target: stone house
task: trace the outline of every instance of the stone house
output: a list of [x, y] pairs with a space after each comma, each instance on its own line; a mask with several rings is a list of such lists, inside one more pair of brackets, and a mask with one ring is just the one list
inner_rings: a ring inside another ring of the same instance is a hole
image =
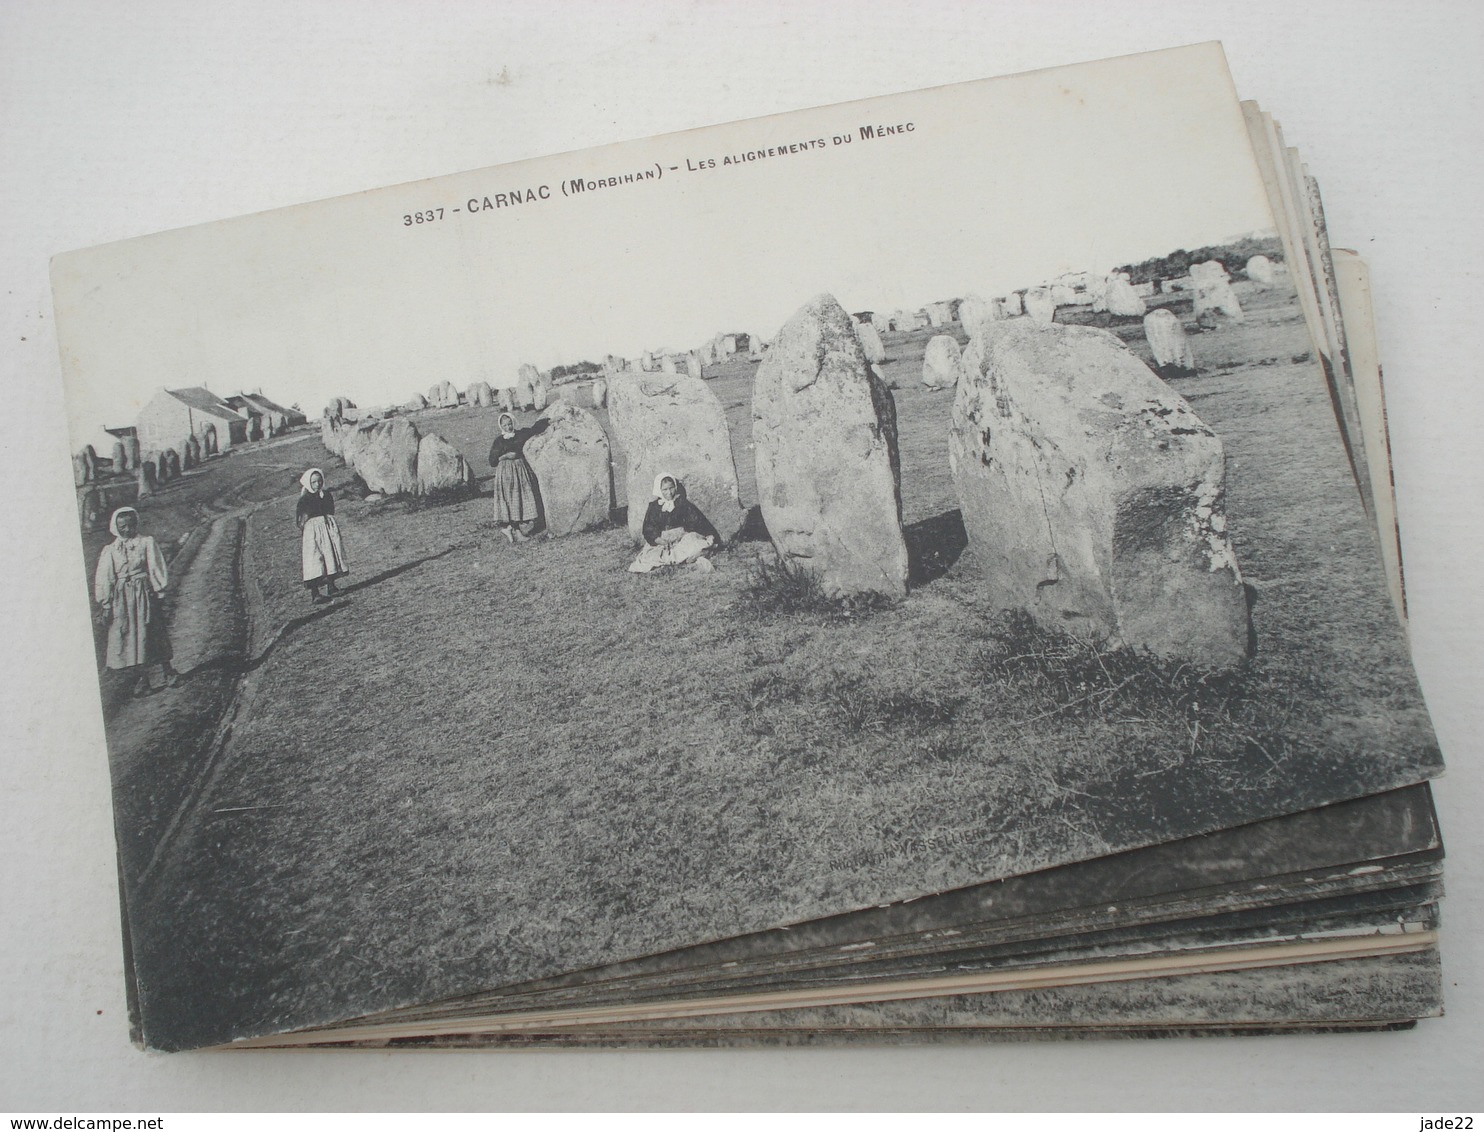
[[141, 411], [136, 423], [137, 434], [142, 449], [150, 453], [178, 447], [191, 435], [203, 438], [208, 425], [215, 425], [218, 448], [222, 451], [247, 441], [249, 420], [247, 416], [233, 409], [227, 402], [204, 387], [190, 387], [181, 389], [160, 389]]

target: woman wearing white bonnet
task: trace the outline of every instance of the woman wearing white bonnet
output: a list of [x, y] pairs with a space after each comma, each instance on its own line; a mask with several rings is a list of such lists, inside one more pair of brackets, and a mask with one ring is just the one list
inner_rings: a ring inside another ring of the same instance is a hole
[[490, 466], [495, 469], [492, 488], [495, 523], [509, 542], [525, 541], [535, 530], [540, 517], [536, 478], [524, 455], [524, 446], [528, 440], [548, 428], [549, 420], [542, 418], [530, 429], [517, 429], [515, 416], [509, 411], [500, 413], [498, 420], [500, 432], [493, 440], [489, 456]]
[[172, 652], [161, 602], [169, 584], [168, 567], [153, 536], [139, 534], [139, 514], [134, 507], [120, 507], [111, 514], [109, 529], [115, 538], [100, 554], [94, 580], [94, 595], [107, 622], [106, 668], [125, 672], [132, 671], [136, 678], [132, 694], [142, 696], [157, 690], [150, 682], [150, 668], [159, 665], [166, 688], [174, 686], [179, 678], [171, 664]]
[[704, 563], [704, 568], [709, 569], [711, 563], [702, 557], [711, 548], [719, 545], [720, 539], [714, 527], [687, 497], [681, 480], [669, 473], [661, 473], [654, 478], [654, 498], [648, 505], [642, 529], [645, 546], [629, 568], [630, 572], [647, 573], [664, 566], [676, 566], [691, 562]]
[[[301, 477], [302, 492], [296, 510], [296, 518], [302, 533], [301, 551], [302, 577], [314, 603], [323, 605], [339, 593], [334, 580], [348, 573], [348, 564], [341, 535], [334, 514], [335, 508], [333, 496], [324, 486], [324, 476], [319, 468], [310, 468]], [[321, 595], [320, 588], [323, 584], [325, 593]]]

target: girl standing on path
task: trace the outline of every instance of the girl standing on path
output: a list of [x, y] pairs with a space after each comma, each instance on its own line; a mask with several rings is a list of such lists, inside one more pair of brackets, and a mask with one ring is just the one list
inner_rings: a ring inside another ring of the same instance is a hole
[[525, 541], [534, 530], [539, 516], [535, 477], [523, 454], [524, 445], [531, 437], [544, 430], [549, 422], [543, 418], [533, 428], [516, 430], [514, 415], [503, 411], [499, 417], [500, 432], [493, 441], [488, 461], [495, 470], [493, 492], [495, 522], [509, 542]]
[[106, 668], [117, 671], [136, 670], [133, 694], [140, 697], [156, 691], [150, 680], [150, 667], [160, 665], [164, 687], [174, 687], [179, 677], [171, 665], [172, 652], [161, 603], [168, 585], [168, 568], [153, 536], [138, 535], [139, 515], [134, 507], [123, 507], [112, 512], [109, 529], [116, 539], [101, 552], [94, 577], [95, 597], [107, 622]]
[[[334, 580], [348, 573], [348, 565], [341, 536], [334, 515], [334, 498], [324, 486], [324, 477], [320, 469], [310, 468], [301, 477], [302, 492], [297, 505], [296, 518], [302, 533], [301, 555], [303, 580], [315, 604], [324, 604], [339, 593]], [[325, 589], [324, 596], [319, 592], [322, 584]]]

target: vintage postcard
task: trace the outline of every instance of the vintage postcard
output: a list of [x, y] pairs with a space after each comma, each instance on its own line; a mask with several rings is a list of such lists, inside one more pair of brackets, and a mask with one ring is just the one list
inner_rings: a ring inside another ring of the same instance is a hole
[[[51, 269], [114, 793], [122, 888], [140, 1041], [159, 1050], [226, 1044], [547, 980], [1202, 835], [1418, 784], [1442, 770], [1357, 475], [1335, 405], [1331, 342], [1315, 279], [1271, 199], [1276, 165], [1257, 154], [1218, 45], [1209, 44], [788, 114], [459, 174], [64, 254]], [[811, 1001], [778, 1025], [854, 1016], [863, 1030], [922, 1029], [943, 1011], [865, 1008], [837, 1016]], [[1376, 983], [1425, 977], [1429, 958], [1355, 958]], [[1009, 1001], [947, 1011], [966, 1030], [1019, 1009]], [[1150, 1000], [1120, 1016], [1179, 1030], [1180, 1011]], [[708, 1013], [694, 1031], [720, 1041], [737, 1026]], [[1238, 1023], [1282, 1025], [1281, 1009], [1257, 1004]], [[1289, 971], [1312, 1002], [1331, 984]]]

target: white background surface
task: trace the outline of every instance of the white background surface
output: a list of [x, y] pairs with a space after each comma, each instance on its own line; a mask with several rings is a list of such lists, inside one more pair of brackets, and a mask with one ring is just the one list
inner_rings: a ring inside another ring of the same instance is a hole
[[[3, 545], [5, 673], [0, 740], [0, 1110], [414, 1109], [704, 1107], [1449, 1110], [1481, 1107], [1480, 862], [1484, 644], [1479, 273], [1484, 7], [1468, 3], [858, 3], [814, 4], [252, 3], [44, 4], [0, 3], [0, 268], [4, 273], [0, 455], [12, 513]], [[88, 632], [46, 269], [51, 254], [116, 239], [536, 155], [815, 105], [1215, 38], [1224, 41], [1240, 93], [1274, 110], [1324, 186], [1333, 239], [1368, 256], [1374, 270], [1417, 665], [1450, 770], [1436, 792], [1449, 852], [1443, 950], [1449, 1015], [1405, 1034], [761, 1052], [139, 1054], [127, 1043], [106, 764]]]

